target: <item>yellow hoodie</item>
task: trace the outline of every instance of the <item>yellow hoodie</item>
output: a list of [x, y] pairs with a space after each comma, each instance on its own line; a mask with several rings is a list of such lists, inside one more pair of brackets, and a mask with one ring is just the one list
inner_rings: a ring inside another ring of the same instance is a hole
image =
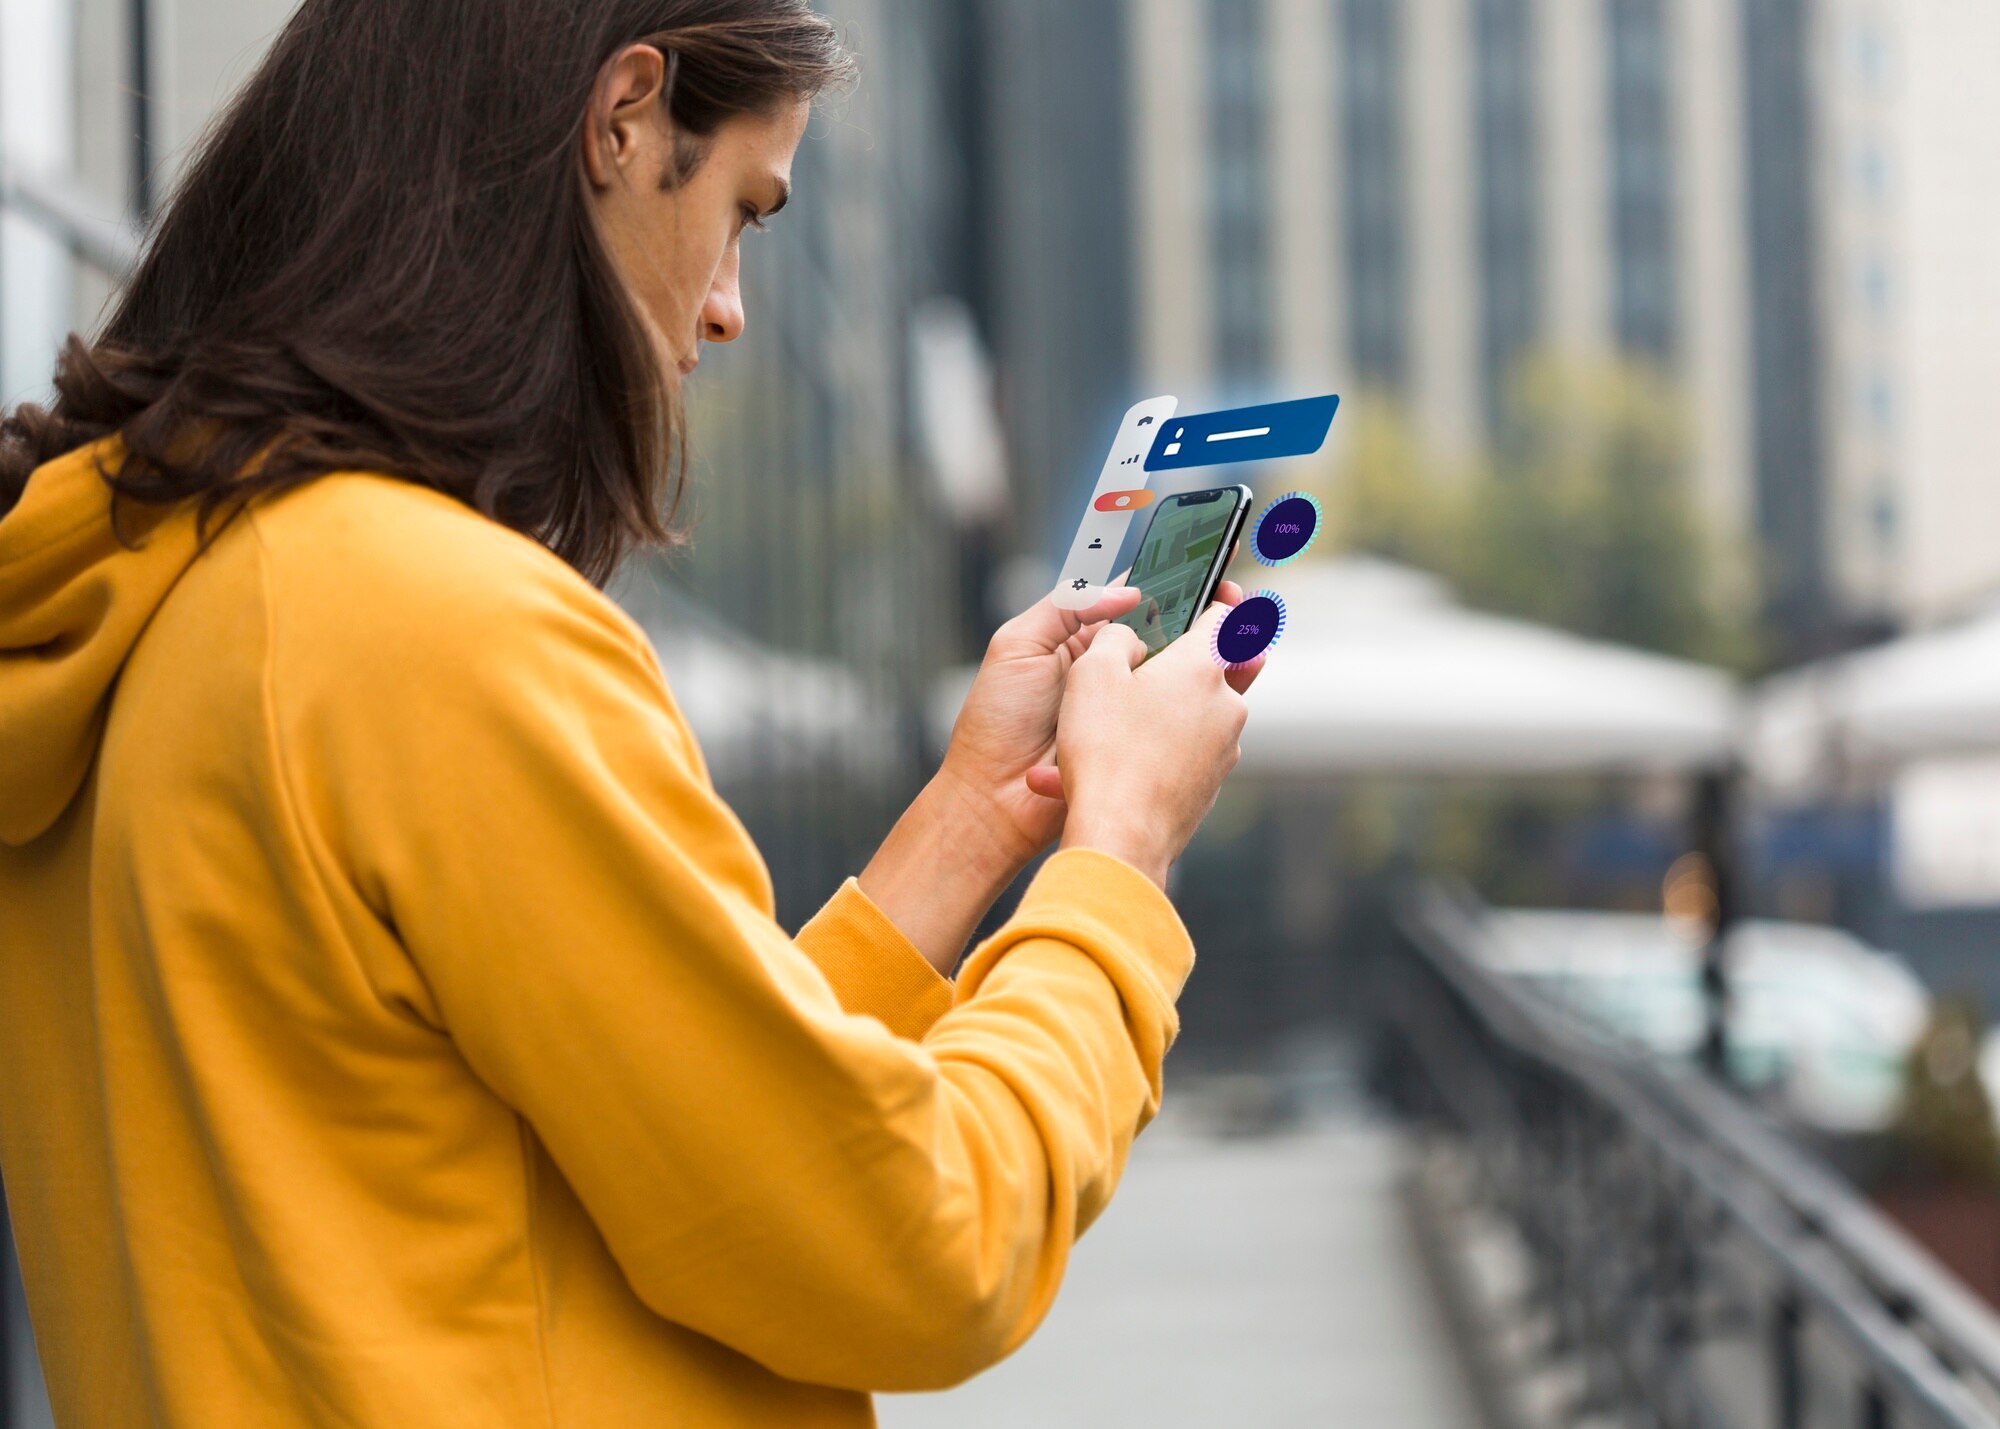
[[1077, 848], [1050, 857], [1009, 921], [945, 981], [849, 878], [794, 940], [775, 922], [768, 869], [724, 802], [637, 625], [546, 549], [441, 495], [375, 474], [338, 474], [257, 502], [197, 559], [190, 512], [155, 521], [136, 552], [115, 541], [95, 458], [118, 459], [115, 442], [43, 466], [0, 528], [0, 1161], [57, 1421], [66, 1426], [856, 1426], [874, 1421], [867, 1391], [947, 1387], [1009, 1354], [1046, 1313], [1074, 1239], [1107, 1203], [1135, 1135], [1154, 1114], [1192, 944], [1161, 890], [1121, 859]]

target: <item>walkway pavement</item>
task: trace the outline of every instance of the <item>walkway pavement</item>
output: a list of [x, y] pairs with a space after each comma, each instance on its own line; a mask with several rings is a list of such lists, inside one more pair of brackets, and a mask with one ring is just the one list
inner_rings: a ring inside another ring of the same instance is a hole
[[967, 1385], [943, 1395], [879, 1397], [882, 1429], [1102, 1429], [1106, 1426], [1255, 1426], [1259, 1429], [1476, 1429], [1478, 1420], [1424, 1278], [1398, 1195], [1399, 1149], [1394, 1132], [1351, 1110], [1320, 1115], [1307, 1130], [1245, 1138], [1210, 1138], [1160, 1121], [1140, 1137], [1116, 1201], [1078, 1245], [1062, 1293], [1039, 1332], [1013, 1358]]
[[[1477, 1429], [1476, 1417], [1424, 1279], [1398, 1195], [1399, 1146], [1394, 1132], [1337, 1103], [1301, 1130], [1248, 1137], [1203, 1135], [1175, 1110], [1189, 1105], [1170, 1088], [1165, 1115], [1139, 1139], [1117, 1200], [1079, 1245], [1060, 1298], [1036, 1336], [1007, 1363], [949, 1394], [879, 1398], [882, 1429], [1164, 1429], [1251, 1426], [1262, 1429]], [[15, 1423], [46, 1427], [46, 1408], [17, 1403]]]

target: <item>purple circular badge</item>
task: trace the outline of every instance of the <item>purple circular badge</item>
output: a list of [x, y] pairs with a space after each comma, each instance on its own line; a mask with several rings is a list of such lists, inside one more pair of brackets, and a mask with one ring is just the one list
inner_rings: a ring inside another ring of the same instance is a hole
[[1253, 536], [1252, 555], [1267, 567], [1281, 565], [1303, 553], [1315, 540], [1321, 521], [1321, 509], [1317, 498], [1296, 491], [1277, 498], [1260, 516]]
[[1234, 668], [1252, 661], [1272, 644], [1283, 631], [1286, 615], [1283, 599], [1271, 590], [1258, 590], [1224, 613], [1214, 629], [1213, 646], [1214, 657], [1227, 668]]

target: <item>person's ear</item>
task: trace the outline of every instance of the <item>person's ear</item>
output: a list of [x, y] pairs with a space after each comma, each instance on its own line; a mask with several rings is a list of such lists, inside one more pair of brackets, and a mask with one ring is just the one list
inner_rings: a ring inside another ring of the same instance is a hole
[[608, 188], [621, 174], [629, 179], [642, 150], [645, 130], [659, 125], [659, 107], [664, 91], [666, 63], [660, 49], [648, 44], [633, 44], [620, 51], [602, 68], [592, 94], [583, 133], [585, 171], [593, 188]]

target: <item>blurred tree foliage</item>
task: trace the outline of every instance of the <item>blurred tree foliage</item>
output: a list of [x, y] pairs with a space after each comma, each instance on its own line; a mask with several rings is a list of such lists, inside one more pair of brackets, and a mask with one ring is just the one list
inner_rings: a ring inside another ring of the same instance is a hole
[[1944, 999], [1935, 1004], [1928, 1024], [1905, 1058], [1903, 1097], [1890, 1135], [1917, 1163], [1906, 1170], [2000, 1189], [2000, 1134], [1996, 1134], [1992, 1104], [1979, 1074], [1978, 1053], [1984, 1020], [1975, 1004], [1965, 999]]
[[[1538, 356], [1517, 366], [1490, 451], [1452, 463], [1432, 452], [1394, 401], [1362, 392], [1343, 409], [1342, 456], [1305, 484], [1326, 506], [1328, 531], [1314, 555], [1361, 551], [1440, 574], [1469, 606], [1750, 674], [1762, 658], [1749, 551], [1732, 546], [1698, 502], [1690, 419], [1672, 385], [1649, 365], [1619, 360], [1583, 363]], [[1601, 886], [1574, 871], [1571, 843], [1590, 818], [1630, 808], [1626, 781], [1578, 779], [1524, 786], [1501, 782], [1404, 783], [1366, 780], [1346, 787], [1336, 820], [1341, 844], [1356, 869], [1398, 865], [1464, 875], [1493, 902], [1522, 904], [1601, 903], [1657, 908], [1657, 880], [1638, 873], [1617, 886]]]
[[1337, 468], [1321, 471], [1310, 485], [1326, 501], [1328, 530], [1316, 553], [1328, 556], [1353, 549], [1449, 576], [1454, 575], [1461, 549], [1466, 489], [1474, 473], [1445, 470], [1423, 446], [1399, 406], [1365, 396], [1355, 402], [1342, 460]]
[[1341, 464], [1314, 484], [1328, 504], [1329, 544], [1427, 568], [1447, 578], [1467, 604], [1606, 639], [1748, 672], [1760, 658], [1746, 561], [1717, 531], [1696, 502], [1688, 419], [1671, 386], [1648, 366], [1622, 361], [1581, 364], [1545, 358], [1527, 359], [1517, 368], [1491, 454], [1453, 467], [1429, 454], [1402, 414], [1387, 401], [1357, 401]]

